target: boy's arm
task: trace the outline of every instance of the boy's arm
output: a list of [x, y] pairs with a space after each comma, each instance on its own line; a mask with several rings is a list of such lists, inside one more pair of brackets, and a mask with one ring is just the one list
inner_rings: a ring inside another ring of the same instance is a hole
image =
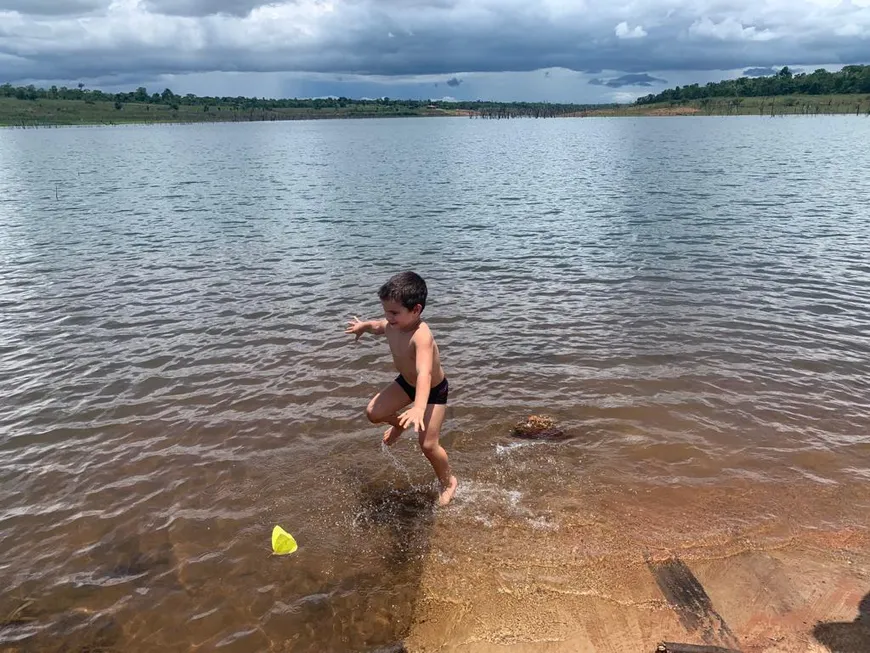
[[374, 320], [362, 322], [355, 316], [354, 319], [348, 322], [348, 326], [345, 333], [354, 334], [357, 341], [363, 333], [371, 333], [376, 335], [380, 335], [384, 334], [387, 323], [387, 319]]
[[427, 329], [418, 331], [414, 336], [416, 371], [417, 370], [415, 400], [413, 406], [399, 417], [400, 425], [404, 428], [413, 423], [417, 433], [425, 431], [424, 417], [431, 387], [431, 377], [434, 358], [434, 339], [431, 333]]

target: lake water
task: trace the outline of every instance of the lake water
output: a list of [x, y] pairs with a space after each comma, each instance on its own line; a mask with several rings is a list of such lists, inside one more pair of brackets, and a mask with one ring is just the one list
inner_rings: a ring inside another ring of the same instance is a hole
[[[582, 539], [570, 520], [589, 509], [599, 524], [615, 520], [654, 548], [674, 533], [654, 528], [662, 502], [643, 499], [644, 493], [669, 493], [668, 517], [699, 538], [711, 533], [866, 524], [870, 453], [870, 120], [852, 117], [774, 118], [527, 119], [523, 120], [411, 119], [0, 131], [0, 579], [0, 644], [25, 650], [222, 651], [374, 651], [401, 641], [411, 623], [424, 559], [440, 551], [433, 525], [451, 523], [472, 556], [498, 555], [480, 544], [488, 529], [510, 526], [513, 532], [559, 532], [566, 543]], [[443, 441], [461, 486], [451, 507], [435, 510], [432, 471], [409, 437], [387, 453], [362, 411], [370, 397], [394, 377], [386, 343], [366, 335], [358, 344], [342, 332], [348, 318], [378, 317], [377, 287], [392, 273], [410, 267], [429, 281], [427, 317], [441, 348], [452, 391]], [[532, 413], [552, 414], [572, 437], [562, 443], [526, 443], [509, 435], [512, 424]], [[290, 557], [271, 556], [270, 533], [276, 523], [295, 535], [301, 548]], [[595, 548], [633, 546], [634, 540], [597, 538]], [[722, 510], [710, 515], [695, 499], [706, 492]]]

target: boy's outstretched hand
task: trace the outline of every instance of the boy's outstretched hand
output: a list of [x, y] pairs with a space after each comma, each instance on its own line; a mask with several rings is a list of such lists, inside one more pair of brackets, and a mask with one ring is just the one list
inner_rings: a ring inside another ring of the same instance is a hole
[[358, 341], [361, 335], [365, 332], [367, 327], [367, 323], [360, 321], [355, 315], [352, 321], [348, 321], [348, 326], [345, 333], [355, 335], [355, 341]]
[[425, 416], [425, 407], [421, 408], [413, 406], [400, 415], [398, 419], [399, 423], [402, 428], [406, 428], [413, 423], [415, 430], [418, 434], [425, 431], [424, 414]]

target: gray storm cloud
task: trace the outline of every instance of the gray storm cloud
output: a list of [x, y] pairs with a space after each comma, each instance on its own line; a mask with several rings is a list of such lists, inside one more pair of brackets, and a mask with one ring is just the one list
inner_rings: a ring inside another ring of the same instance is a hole
[[249, 15], [252, 10], [265, 4], [262, 0], [144, 0], [140, 4], [147, 10], [153, 13], [175, 16], [182, 16], [199, 17], [220, 14], [242, 17]]
[[0, 0], [0, 12], [7, 11], [13, 11], [32, 16], [48, 16], [79, 15], [107, 8], [109, 3], [103, 0]]
[[620, 88], [630, 86], [638, 86], [649, 87], [656, 83], [667, 83], [667, 80], [654, 77], [645, 73], [628, 74], [609, 79], [594, 78], [588, 81], [589, 85], [606, 86], [612, 88]]
[[[557, 67], [579, 70], [599, 69], [639, 75], [651, 71], [751, 69], [822, 62], [861, 63], [870, 61], [870, 0], [588, 0], [584, 3], [566, 0], [300, 0], [267, 3], [255, 0], [0, 0], [0, 66], [8, 80], [148, 76], [216, 71], [329, 73], [365, 75], [450, 75], [473, 72], [526, 71]], [[613, 87], [623, 86], [617, 76], [601, 82]], [[629, 78], [627, 85], [651, 80]]]

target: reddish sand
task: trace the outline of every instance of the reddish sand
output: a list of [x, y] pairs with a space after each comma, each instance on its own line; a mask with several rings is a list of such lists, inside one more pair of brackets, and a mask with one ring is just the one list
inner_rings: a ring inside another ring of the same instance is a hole
[[[839, 518], [867, 499], [867, 492], [794, 490], [773, 487], [765, 491], [778, 496], [780, 513], [760, 488], [723, 490], [652, 490], [636, 496], [629, 491], [620, 505], [619, 499], [594, 497], [556, 529], [532, 528], [508, 521], [470, 529], [459, 514], [445, 515], [435, 529], [422, 580], [412, 628], [405, 645], [409, 653], [581, 652], [653, 652], [660, 642], [701, 645], [748, 653], [808, 653], [832, 650], [847, 653], [870, 650], [870, 613], [857, 622], [860, 603], [866, 612], [870, 587], [870, 537], [864, 526], [825, 528], [826, 514]], [[735, 528], [733, 519], [743, 510], [751, 522], [764, 513], [766, 523]], [[800, 505], [801, 497], [812, 497], [815, 507]], [[719, 519], [727, 513], [731, 527]]]

